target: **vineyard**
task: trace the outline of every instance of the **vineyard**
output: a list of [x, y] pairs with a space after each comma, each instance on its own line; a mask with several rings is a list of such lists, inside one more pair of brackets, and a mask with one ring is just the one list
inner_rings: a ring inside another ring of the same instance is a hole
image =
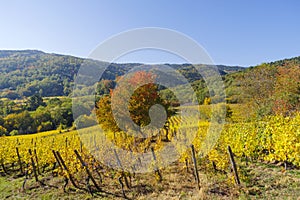
[[[6, 177], [22, 178], [19, 186], [20, 191], [27, 193], [34, 183], [38, 188], [54, 188], [65, 193], [86, 194], [97, 197], [137, 199], [135, 198], [159, 198], [158, 194], [173, 188], [168, 196], [187, 198], [200, 198], [198, 193], [205, 193], [202, 189], [207, 187], [207, 178], [213, 176], [222, 178], [222, 183], [227, 190], [217, 192], [208, 188], [205, 192], [218, 198], [224, 198], [237, 197], [247, 190], [247, 185], [250, 175], [245, 168], [256, 163], [270, 163], [281, 165], [283, 174], [290, 169], [300, 168], [300, 113], [294, 117], [273, 116], [257, 122], [243, 122], [225, 124], [215, 146], [206, 155], [203, 147], [205, 138], [209, 138], [208, 134], [211, 123], [197, 120], [192, 117], [183, 117], [175, 116], [169, 119], [169, 125], [153, 136], [137, 143], [133, 137], [123, 133], [100, 133], [98, 127], [91, 127], [78, 131], [67, 131], [60, 133], [55, 131], [23, 136], [3, 137], [0, 141], [0, 154], [1, 174]], [[180, 157], [175, 161], [166, 164], [166, 158], [160, 152], [167, 144], [174, 144], [174, 149]], [[230, 158], [228, 149], [232, 149], [233, 161]], [[260, 194], [252, 191], [253, 197]], [[110, 142], [117, 148], [112, 148]], [[140, 152], [147, 152], [146, 156]], [[143, 169], [147, 173], [141, 173]], [[146, 196], [150, 194], [154, 196]]]

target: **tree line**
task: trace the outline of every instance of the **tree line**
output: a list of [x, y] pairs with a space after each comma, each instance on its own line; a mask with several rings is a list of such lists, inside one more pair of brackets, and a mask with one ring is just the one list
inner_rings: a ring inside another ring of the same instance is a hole
[[0, 135], [10, 135], [27, 134], [45, 131], [57, 129], [64, 129], [72, 126], [73, 121], [72, 110], [72, 103], [70, 98], [54, 98], [48, 99], [46, 103], [41, 96], [37, 95], [33, 95], [26, 101], [20, 103], [16, 103], [13, 101], [0, 101], [1, 106], [2, 110], [0, 110], [1, 115], [0, 118]]

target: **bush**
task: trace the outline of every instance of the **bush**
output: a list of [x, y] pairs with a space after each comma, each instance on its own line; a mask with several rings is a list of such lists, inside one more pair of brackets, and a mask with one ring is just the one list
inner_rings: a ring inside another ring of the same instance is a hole
[[19, 135], [19, 131], [17, 130], [13, 130], [8, 134], [11, 136]]
[[42, 122], [41, 125], [38, 126], [37, 131], [38, 132], [49, 131], [53, 129], [53, 125], [52, 122], [48, 121], [46, 122]]
[[7, 133], [7, 129], [2, 126], [0, 126], [0, 136], [8, 134]]

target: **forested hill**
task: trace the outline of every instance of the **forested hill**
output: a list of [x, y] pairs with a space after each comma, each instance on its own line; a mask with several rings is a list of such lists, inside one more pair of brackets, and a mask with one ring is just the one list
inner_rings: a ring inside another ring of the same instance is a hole
[[240, 72], [228, 74], [225, 77], [225, 81], [227, 101], [231, 103], [235, 103], [252, 102], [256, 110], [258, 116], [265, 116], [271, 114], [292, 115], [290, 114], [300, 110], [300, 56], [262, 64], [254, 67], [250, 67]]
[[[0, 50], [0, 97], [6, 97], [12, 99], [27, 97], [35, 94], [39, 94], [42, 96], [66, 96], [70, 94], [75, 76], [83, 62], [88, 62], [94, 65], [102, 66], [107, 63], [72, 56], [46, 53], [36, 50]], [[116, 76], [120, 76], [138, 64], [118, 64], [112, 63], [104, 73], [103, 78], [104, 79], [114, 80]], [[194, 81], [201, 78], [195, 69], [188, 64], [176, 65], [171, 64], [170, 66], [178, 70], [190, 81]], [[220, 65], [218, 67], [221, 74], [223, 75], [243, 69], [243, 68], [235, 66], [236, 67], [231, 67]]]

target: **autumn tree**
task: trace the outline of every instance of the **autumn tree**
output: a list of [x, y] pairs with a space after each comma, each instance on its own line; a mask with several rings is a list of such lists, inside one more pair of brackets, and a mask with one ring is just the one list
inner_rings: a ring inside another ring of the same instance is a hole
[[273, 115], [271, 114], [279, 115], [288, 116], [292, 115], [295, 111], [299, 111], [300, 107], [300, 68], [299, 64], [288, 63], [284, 63], [276, 64], [263, 64], [257, 67], [249, 69], [245, 72], [244, 71], [240, 81], [241, 85], [244, 95], [248, 97], [248, 101], [254, 108], [258, 117], [262, 117], [266, 115]]
[[[149, 111], [153, 105], [159, 105], [163, 107], [166, 112], [167, 117], [171, 115], [172, 113], [169, 108], [169, 104], [168, 104], [162, 99], [160, 97], [158, 93], [158, 87], [155, 83], [155, 77], [152, 73], [148, 72], [141, 71], [137, 71], [128, 77], [122, 77], [118, 79], [124, 84], [121, 84], [113, 90], [111, 90], [110, 94], [101, 98], [97, 104], [96, 114], [99, 122], [104, 130], [118, 131], [131, 129], [130, 122], [127, 120], [131, 120], [139, 127], [144, 127], [151, 123], [151, 118], [149, 115]], [[115, 112], [113, 114], [112, 102], [114, 107]], [[116, 119], [120, 122], [123, 124], [118, 124]], [[128, 119], [128, 111], [129, 113], [130, 119]], [[113, 98], [115, 98], [113, 102], [112, 101]]]
[[279, 114], [284, 116], [288, 116], [292, 114], [294, 112], [300, 109], [300, 66], [294, 65], [296, 66], [288, 66], [290, 67], [282, 66], [278, 67], [277, 73], [276, 76], [276, 80], [275, 89], [273, 97], [274, 100], [272, 109], [275, 114]]
[[247, 99], [247, 102], [249, 102], [251, 107], [253, 107], [256, 112], [257, 117], [261, 117], [272, 113], [271, 105], [270, 102], [274, 93], [275, 84], [276, 80], [275, 77], [276, 71], [276, 67], [272, 66], [269, 64], [263, 64], [254, 68], [249, 68], [248, 71], [244, 72], [239, 81], [241, 86], [242, 92]]

